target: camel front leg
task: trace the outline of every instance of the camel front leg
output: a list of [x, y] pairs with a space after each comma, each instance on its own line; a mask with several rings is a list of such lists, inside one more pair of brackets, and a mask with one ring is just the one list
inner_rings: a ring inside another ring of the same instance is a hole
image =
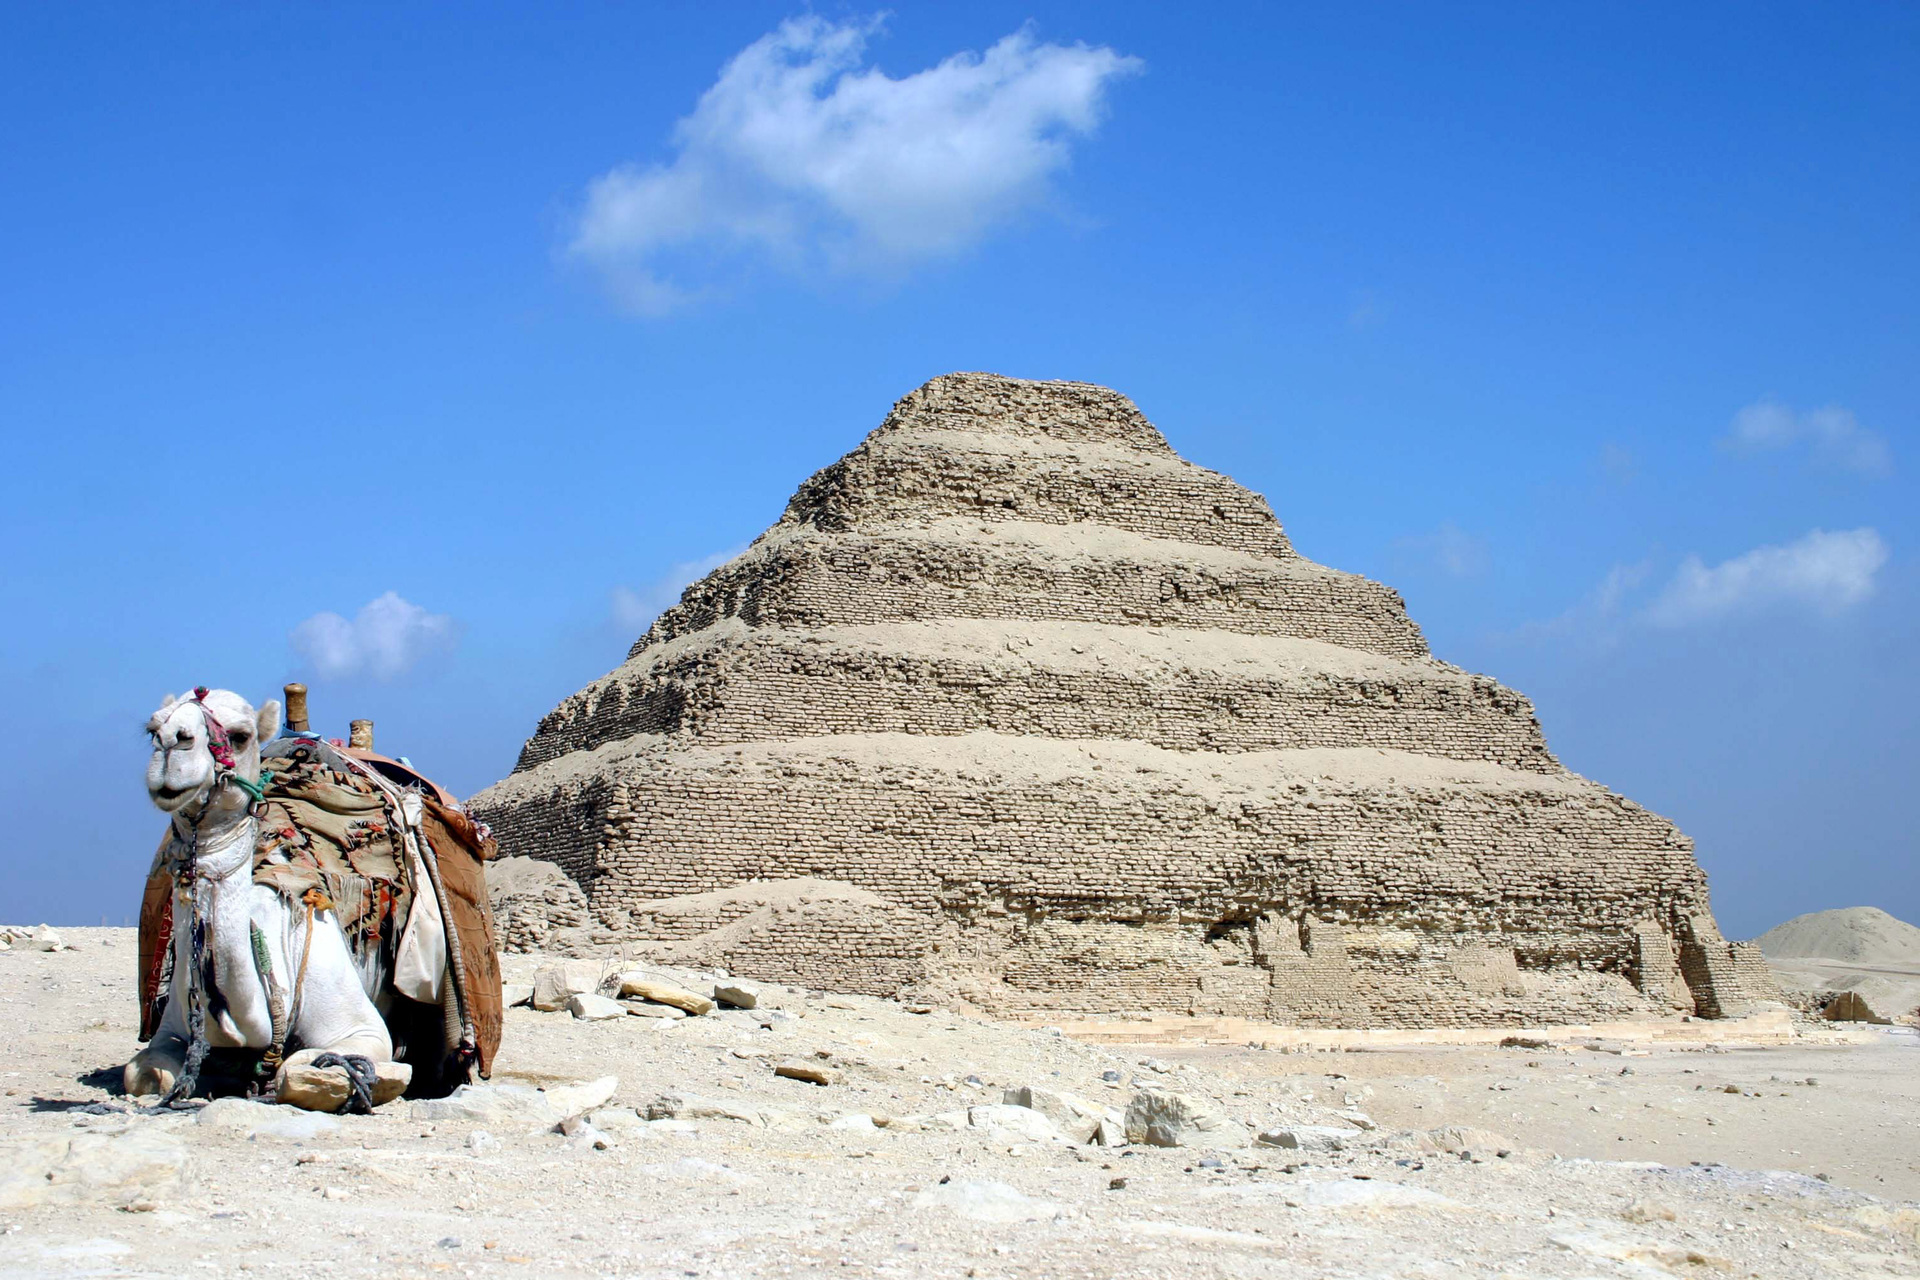
[[186, 997], [177, 981], [169, 996], [161, 1021], [152, 1038], [123, 1069], [123, 1091], [129, 1096], [161, 1095], [171, 1090], [183, 1069], [187, 1047], [187, 1036], [183, 1012]]
[[371, 1104], [376, 1106], [402, 1093], [410, 1080], [411, 1068], [393, 1061], [392, 1040], [385, 1022], [363, 988], [340, 928], [330, 911], [313, 916], [311, 944], [306, 944], [307, 921], [298, 918], [286, 932], [285, 952], [296, 959], [281, 972], [297, 972], [298, 958], [305, 949], [307, 965], [288, 1042], [299, 1045], [274, 1078], [276, 1100], [309, 1109], [333, 1111], [352, 1103], [352, 1075], [371, 1073]]

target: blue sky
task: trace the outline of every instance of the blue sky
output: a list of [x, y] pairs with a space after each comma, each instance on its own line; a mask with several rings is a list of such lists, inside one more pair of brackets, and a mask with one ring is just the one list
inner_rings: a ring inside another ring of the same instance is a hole
[[4, 636], [0, 919], [87, 922], [128, 917], [159, 826], [141, 791], [142, 721], [162, 695], [201, 681], [260, 697], [304, 676], [323, 722], [372, 715], [382, 742], [467, 793], [506, 773], [539, 715], [610, 666], [684, 577], [772, 523], [796, 483], [855, 444], [907, 389], [956, 368], [1103, 382], [1131, 394], [1185, 455], [1265, 493], [1303, 553], [1398, 586], [1440, 656], [1530, 693], [1563, 760], [1678, 821], [1698, 842], [1724, 928], [1742, 937], [1804, 910], [1868, 903], [1920, 920], [1920, 850], [1907, 797], [1920, 766], [1916, 459], [1920, 12], [1892, 6], [1352, 6], [1306, 9], [977, 4], [869, 10], [821, 6], [22, 6], [0, 16], [0, 408], [9, 448], [1, 509], [13, 619]]

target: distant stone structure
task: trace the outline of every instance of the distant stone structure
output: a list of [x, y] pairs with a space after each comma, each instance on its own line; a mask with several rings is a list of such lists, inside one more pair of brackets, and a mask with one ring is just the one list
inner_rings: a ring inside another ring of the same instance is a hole
[[1126, 397], [1098, 386], [955, 373], [913, 391], [857, 449], [803, 483], [778, 523], [660, 616], [618, 669], [569, 698], [541, 722], [512, 775], [472, 800], [506, 852], [554, 861], [582, 885], [601, 928], [752, 977], [970, 1003], [995, 1014], [1226, 1014], [1313, 1025], [1462, 1025], [1744, 1011], [1779, 995], [1757, 949], [1720, 938], [1690, 841], [1662, 818], [1559, 765], [1526, 697], [1434, 658], [1394, 590], [1300, 557], [1260, 495], [1180, 458]]

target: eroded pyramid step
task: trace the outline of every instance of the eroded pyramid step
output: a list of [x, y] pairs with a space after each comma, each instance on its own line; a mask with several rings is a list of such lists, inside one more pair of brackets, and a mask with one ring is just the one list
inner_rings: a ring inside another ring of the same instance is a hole
[[1174, 453], [1165, 439], [1128, 397], [1103, 386], [1072, 382], [1034, 382], [981, 373], [956, 373], [934, 379], [899, 400], [872, 438], [937, 431], [960, 431], [979, 437], [1036, 442], [1103, 445], [1165, 455]]
[[505, 847], [557, 859], [583, 881], [598, 908], [701, 892], [751, 879], [813, 877], [849, 883], [937, 919], [964, 922], [995, 911], [1072, 920], [1221, 922], [1266, 912], [1394, 926], [1407, 932], [1497, 938], [1527, 965], [1625, 965], [1637, 920], [1698, 909], [1706, 889], [1687, 840], [1667, 821], [1583, 778], [1371, 749], [1276, 751], [1212, 756], [1111, 741], [1064, 741], [981, 733], [941, 738], [877, 734], [720, 746], [641, 736], [515, 774], [473, 799]]
[[961, 620], [792, 630], [747, 627], [737, 618], [644, 651], [546, 716], [521, 755], [519, 769], [635, 734], [673, 734], [715, 743], [868, 732], [950, 735], [984, 731], [1052, 737], [1130, 739], [1175, 750], [1240, 752], [1305, 747], [1376, 746], [1537, 770], [1557, 770], [1528, 700], [1496, 682], [1429, 659], [1394, 659], [1311, 641], [1175, 628], [1128, 628], [1074, 623]]
[[1313, 640], [1395, 657], [1425, 657], [1428, 647], [1397, 593], [1381, 584], [1296, 557], [1280, 560], [1209, 546], [1182, 545], [1105, 528], [948, 520], [883, 524], [835, 535], [804, 526], [776, 527], [737, 558], [690, 587], [629, 652], [704, 629], [732, 616], [753, 625], [797, 629], [955, 618], [1053, 621], [1186, 627]]
[[1261, 557], [1286, 557], [1294, 554], [1265, 499], [1225, 477], [1167, 455], [1091, 446], [1062, 451], [957, 432], [939, 432], [928, 438], [913, 433], [876, 437], [801, 484], [780, 523], [810, 525], [833, 532], [854, 529], [871, 522], [952, 517], [1058, 525], [1094, 524], [1173, 542], [1222, 547]]

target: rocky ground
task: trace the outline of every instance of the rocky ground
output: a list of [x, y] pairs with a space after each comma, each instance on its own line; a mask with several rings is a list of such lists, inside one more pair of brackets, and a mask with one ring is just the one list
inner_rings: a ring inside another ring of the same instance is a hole
[[[1377, 1051], [1127, 1048], [887, 1002], [759, 986], [758, 1008], [594, 1020], [515, 1007], [492, 1085], [451, 1101], [391, 1104], [372, 1117], [326, 1117], [235, 1100], [161, 1117], [134, 1113], [116, 1093], [119, 1066], [135, 1049], [130, 930], [62, 930], [73, 951], [0, 950], [0, 1017], [12, 1034], [0, 1064], [0, 1276], [267, 1275], [743, 1276], [747, 1275], [1520, 1277], [1920, 1276], [1920, 1044], [1910, 1028], [1807, 1032], [1790, 1045], [1570, 1043], [1538, 1048], [1407, 1046]], [[1077, 1143], [1105, 1123], [1107, 1139], [1179, 1138], [1184, 1147]], [[685, 970], [646, 975], [704, 995], [715, 978]], [[531, 982], [539, 957], [507, 956], [508, 981]], [[608, 956], [595, 978], [630, 967]]]

